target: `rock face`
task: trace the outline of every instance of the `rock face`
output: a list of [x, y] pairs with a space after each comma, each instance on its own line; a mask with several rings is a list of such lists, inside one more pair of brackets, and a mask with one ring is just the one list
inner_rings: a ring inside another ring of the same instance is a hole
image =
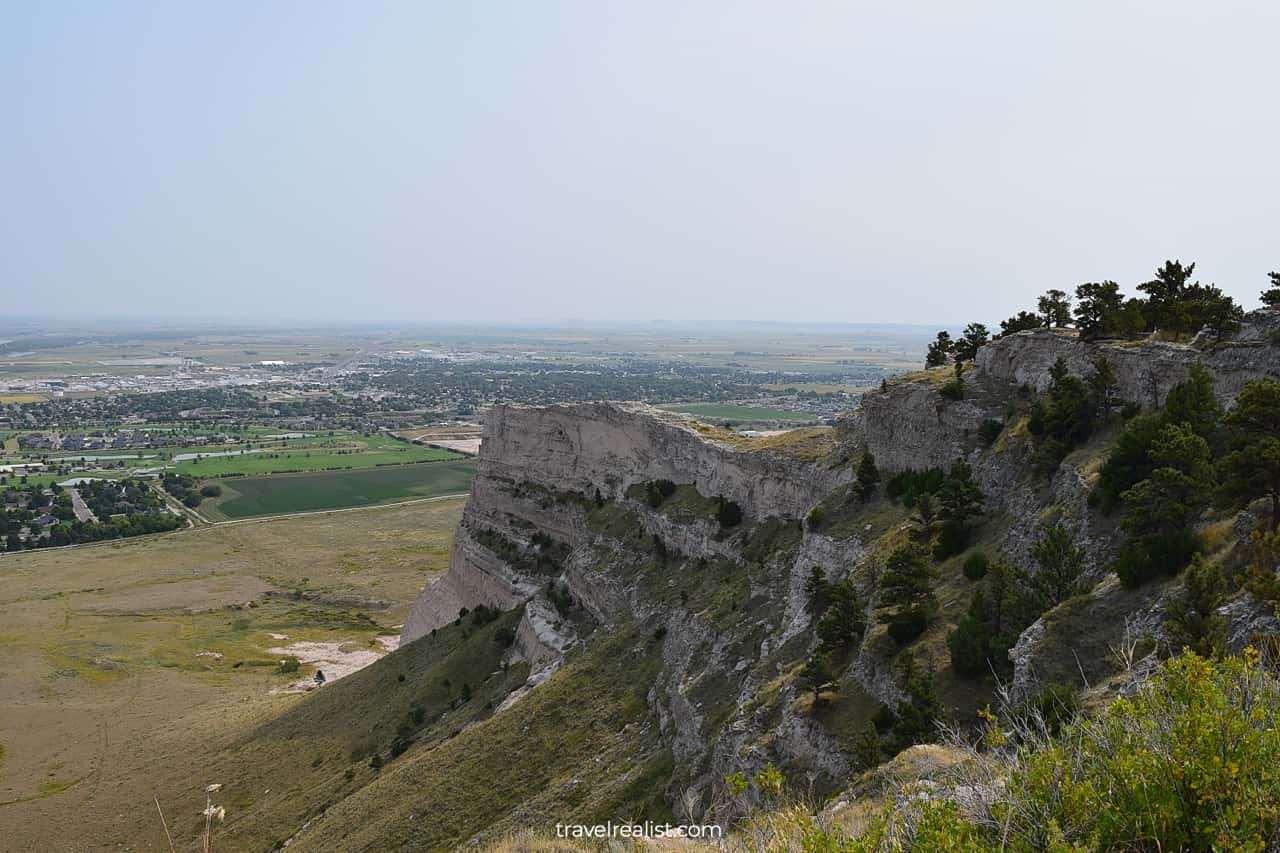
[[939, 383], [931, 378], [893, 383], [883, 390], [865, 395], [860, 410], [842, 425], [852, 443], [865, 445], [873, 454], [878, 466], [887, 471], [918, 470], [948, 466], [956, 459], [967, 455], [982, 421], [991, 416], [981, 405], [970, 400], [949, 401], [938, 394]]
[[[532, 534], [539, 531], [572, 546], [582, 537], [581, 520], [559, 497], [623, 500], [630, 486], [658, 479], [693, 485], [701, 495], [725, 497], [738, 503], [748, 518], [799, 518], [831, 491], [849, 480], [850, 472], [803, 462], [768, 451], [747, 451], [701, 435], [689, 419], [640, 404], [588, 403], [545, 407], [497, 406], [487, 416], [473, 491], [453, 543], [448, 572], [423, 591], [402, 628], [401, 643], [408, 643], [455, 619], [460, 608], [484, 604], [507, 609], [529, 598], [540, 586], [539, 579], [520, 572], [474, 538], [475, 531], [494, 531], [520, 548], [533, 549]], [[675, 550], [727, 555], [705, 530], [675, 525], [650, 515], [643, 520]]]
[[[851, 481], [852, 465], [805, 461], [775, 451], [747, 448], [687, 419], [643, 405], [590, 403], [539, 408], [500, 405], [487, 418], [474, 487], [454, 540], [448, 572], [424, 589], [401, 630], [404, 644], [455, 620], [464, 606], [525, 607], [508, 660], [530, 663], [531, 680], [500, 706], [504, 710], [548, 677], [581, 641], [573, 624], [585, 618], [598, 630], [629, 622], [663, 634], [662, 668], [646, 699], [666, 742], [682, 766], [699, 767], [702, 781], [718, 779], [748, 744], [775, 738], [781, 749], [833, 782], [849, 765], [816, 725], [791, 713], [765, 724], [754, 722], [753, 697], [781, 672], [770, 656], [781, 647], [807, 648], [812, 633], [804, 582], [815, 565], [834, 582], [848, 575], [865, 553], [856, 536], [832, 537], [804, 529], [800, 522], [814, 506]], [[722, 572], [708, 586], [734, 600], [675, 602], [661, 591], [672, 583], [651, 571], [653, 559], [672, 560], [672, 571]], [[696, 510], [656, 511], [634, 487], [656, 480], [671, 480]], [[745, 521], [733, 531], [722, 530], [713, 512], [718, 496], [739, 504]], [[605, 511], [626, 520], [621, 530], [602, 529], [591, 517]], [[578, 616], [566, 618], [556, 602], [567, 599]], [[878, 682], [895, 702], [899, 695], [891, 680]]]
[[617, 498], [636, 482], [661, 479], [694, 484], [703, 495], [722, 495], [737, 502], [749, 517], [796, 517], [803, 514], [840, 477], [774, 453], [745, 452], [700, 434], [690, 419], [640, 404], [589, 403], [536, 408], [517, 406], [496, 406], [486, 420], [479, 477], [499, 476], [514, 482], [528, 481], [590, 495], [599, 488], [605, 498]]

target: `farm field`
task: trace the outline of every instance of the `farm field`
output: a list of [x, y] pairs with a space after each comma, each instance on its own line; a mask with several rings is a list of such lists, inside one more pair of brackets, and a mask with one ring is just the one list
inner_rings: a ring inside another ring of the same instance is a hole
[[[210, 528], [65, 550], [0, 556], [0, 812], [0, 848], [7, 850], [169, 850], [151, 798], [158, 794], [176, 837], [189, 838], [209, 783], [225, 783], [232, 810], [247, 797], [263, 797], [262, 787], [248, 792], [236, 778], [206, 778], [225, 751], [306, 698], [274, 692], [314, 673], [305, 662], [297, 674], [278, 673], [279, 647], [304, 642], [327, 644], [340, 654], [381, 654], [381, 637], [396, 634], [421, 585], [446, 569], [452, 532], [462, 513], [461, 498], [346, 514], [313, 516]], [[283, 777], [265, 785], [286, 794], [291, 782]]]
[[733, 404], [704, 403], [666, 405], [661, 408], [705, 419], [720, 421], [735, 421], [744, 422], [773, 420], [802, 422], [818, 420], [811, 415], [772, 408]]
[[475, 470], [475, 462], [447, 454], [451, 461], [369, 469], [224, 479], [217, 481], [222, 490], [221, 497], [203, 502], [199, 509], [200, 514], [214, 521], [299, 512], [365, 506], [407, 499], [466, 493]]
[[[361, 440], [296, 447], [292, 446], [249, 451], [239, 448], [200, 451], [205, 455], [172, 463], [174, 472], [200, 477], [324, 470], [333, 468], [366, 469], [382, 465], [396, 465], [457, 459], [458, 455], [446, 450], [382, 439], [378, 441]], [[229, 455], [209, 455], [221, 452]]]

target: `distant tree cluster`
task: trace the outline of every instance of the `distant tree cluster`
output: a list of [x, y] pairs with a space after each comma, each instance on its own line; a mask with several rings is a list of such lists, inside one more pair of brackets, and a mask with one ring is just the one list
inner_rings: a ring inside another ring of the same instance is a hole
[[[1138, 339], [1156, 331], [1177, 337], [1185, 337], [1206, 329], [1219, 336], [1228, 335], [1240, 328], [1244, 310], [1217, 286], [1192, 280], [1196, 264], [1172, 259], [1157, 269], [1152, 279], [1136, 286], [1143, 296], [1125, 297], [1116, 281], [1086, 282], [1075, 288], [1074, 299], [1061, 289], [1051, 289], [1037, 299], [1036, 311], [1021, 311], [1000, 323], [1000, 336], [1036, 329], [1075, 327], [1083, 340], [1118, 339]], [[974, 359], [977, 349], [989, 339], [986, 327], [979, 323], [970, 323], [961, 340], [953, 340], [949, 332], [941, 330], [926, 351], [926, 367], [931, 368]], [[1280, 308], [1280, 271], [1269, 274], [1270, 286], [1259, 295], [1265, 307]]]
[[1238, 395], [1235, 407], [1226, 414], [1214, 393], [1211, 374], [1201, 365], [1193, 366], [1188, 380], [1173, 387], [1162, 412], [1136, 416], [1130, 421], [1102, 467], [1095, 500], [1105, 512], [1121, 509], [1121, 525], [1130, 535], [1114, 566], [1124, 584], [1132, 587], [1160, 574], [1173, 574], [1184, 568], [1203, 544], [1194, 526], [1207, 508], [1242, 509], [1259, 500], [1267, 500], [1272, 531], [1280, 527], [1280, 383], [1269, 379], [1248, 383]]
[[20, 484], [0, 491], [0, 536], [4, 536], [4, 550], [10, 551], [71, 545], [173, 530], [186, 523], [179, 517], [166, 511], [160, 498], [142, 482], [134, 479], [112, 480], [87, 480], [76, 487], [82, 500], [96, 520], [79, 520], [71, 495], [55, 482], [48, 489]]
[[[205, 497], [212, 496], [203, 492], [198, 486], [198, 481], [190, 475], [165, 472], [160, 480], [164, 490], [191, 509], [199, 506]], [[217, 491], [220, 495], [220, 486]]]
[[1028, 419], [1028, 430], [1036, 440], [1041, 470], [1054, 470], [1066, 454], [1086, 441], [1100, 422], [1108, 418], [1117, 398], [1118, 384], [1113, 365], [1103, 357], [1094, 360], [1090, 374], [1084, 380], [1070, 374], [1065, 360], [1060, 356], [1050, 370], [1050, 385], [1047, 393], [1032, 404]]
[[901, 471], [886, 483], [887, 496], [915, 510], [918, 538], [926, 544], [932, 543], [932, 556], [939, 561], [961, 552], [967, 547], [973, 522], [983, 513], [984, 496], [973, 478], [971, 466], [962, 459], [957, 459], [947, 471], [937, 468], [920, 471]]

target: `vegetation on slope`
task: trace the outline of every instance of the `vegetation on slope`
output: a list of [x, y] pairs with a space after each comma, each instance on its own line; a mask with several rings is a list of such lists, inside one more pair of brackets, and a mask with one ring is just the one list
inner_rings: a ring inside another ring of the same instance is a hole
[[233, 849], [269, 850], [344, 798], [372, 782], [378, 775], [453, 737], [468, 726], [491, 715], [495, 706], [527, 678], [528, 665], [504, 667], [499, 662], [510, 644], [521, 610], [500, 614], [485, 609], [459, 618], [458, 622], [309, 695], [285, 713], [252, 732], [223, 752], [183, 790], [198, 791], [209, 778], [221, 782], [229, 819], [220, 834]]
[[645, 696], [659, 663], [658, 644], [631, 627], [620, 626], [508, 710], [441, 740], [415, 747], [382, 770], [379, 777], [325, 813], [312, 827], [299, 836], [299, 843], [308, 850], [452, 850], [479, 832], [501, 833], [519, 825], [537, 824], [551, 834], [555, 823], [671, 817], [660, 795], [672, 768], [671, 755], [660, 745], [656, 723], [650, 718]]
[[[1002, 717], [983, 711], [984, 723], [975, 741], [953, 738], [948, 748], [915, 747], [887, 766], [855, 780], [853, 799], [814, 814], [813, 806], [785, 794], [768, 774], [758, 774], [749, 786], [741, 779], [740, 792], [761, 798], [769, 807], [753, 813], [723, 843], [687, 843], [685, 850], [802, 850], [806, 853], [1042, 853], [1102, 853], [1153, 850], [1266, 852], [1280, 836], [1280, 731], [1273, 723], [1280, 714], [1280, 683], [1275, 670], [1250, 649], [1241, 657], [1211, 660], [1189, 653], [1167, 661], [1127, 697], [1115, 699], [1096, 715], [1080, 715], [1069, 694], [1049, 693], [1041, 702], [1011, 709]], [[488, 851], [593, 849], [526, 835], [489, 846]]]

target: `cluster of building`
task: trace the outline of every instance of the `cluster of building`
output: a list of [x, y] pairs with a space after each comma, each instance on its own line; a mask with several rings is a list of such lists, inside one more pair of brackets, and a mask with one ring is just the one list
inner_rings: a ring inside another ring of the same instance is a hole
[[[181, 367], [162, 373], [127, 375], [103, 372], [72, 376], [48, 377], [5, 377], [0, 380], [0, 394], [7, 395], [27, 394], [56, 399], [71, 395], [97, 394], [147, 393], [208, 388], [229, 388], [295, 381], [299, 376], [285, 362], [267, 362], [246, 366], [207, 366], [188, 360]], [[169, 365], [148, 363], [165, 360], [137, 360], [154, 368]], [[128, 364], [114, 364], [118, 367]]]
[[19, 436], [20, 449], [26, 452], [75, 452], [144, 449], [165, 446], [193, 446], [224, 443], [230, 439], [227, 435], [219, 434], [175, 437], [166, 431], [135, 429], [122, 429], [113, 431], [102, 430], [86, 432], [31, 432]]

